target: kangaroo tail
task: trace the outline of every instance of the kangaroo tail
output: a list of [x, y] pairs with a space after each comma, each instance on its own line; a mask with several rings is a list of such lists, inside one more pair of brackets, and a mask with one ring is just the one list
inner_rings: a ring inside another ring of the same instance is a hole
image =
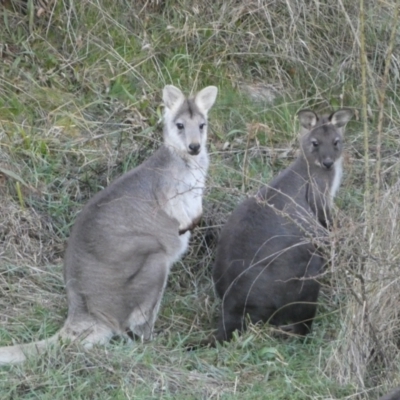
[[0, 347], [0, 366], [4, 365], [21, 363], [31, 356], [35, 356], [40, 354], [44, 352], [48, 347], [50, 345], [58, 341], [60, 336], [60, 332], [58, 332], [51, 337], [47, 339], [35, 342], [30, 343], [4, 347]]
[[0, 347], [0, 366], [10, 364], [15, 364], [23, 362], [29, 357], [34, 357], [39, 355], [45, 351], [50, 345], [57, 343], [60, 339], [68, 341], [76, 341], [82, 344], [84, 348], [89, 349], [96, 344], [106, 344], [111, 338], [114, 332], [112, 328], [101, 322], [93, 320], [84, 320], [79, 322], [67, 320], [63, 327], [54, 335], [47, 339], [35, 342], [5, 347]]

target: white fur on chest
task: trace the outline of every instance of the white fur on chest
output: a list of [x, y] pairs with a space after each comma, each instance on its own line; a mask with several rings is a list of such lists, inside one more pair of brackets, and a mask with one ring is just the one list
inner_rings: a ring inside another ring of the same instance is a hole
[[202, 215], [202, 200], [208, 164], [208, 160], [206, 154], [195, 158], [199, 161], [185, 164], [185, 168], [173, 171], [170, 176], [171, 182], [167, 195], [165, 211], [179, 222], [179, 230], [184, 230], [189, 228], [195, 220], [196, 220]]
[[343, 174], [343, 161], [342, 157], [335, 162], [334, 167], [334, 177], [331, 186], [330, 190], [330, 194], [332, 199], [335, 197], [338, 190], [340, 186]]

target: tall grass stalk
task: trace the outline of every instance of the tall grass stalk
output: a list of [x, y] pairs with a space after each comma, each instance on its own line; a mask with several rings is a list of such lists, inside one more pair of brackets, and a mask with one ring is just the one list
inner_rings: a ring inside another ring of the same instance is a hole
[[[399, 3], [394, 6], [394, 10], [391, 25], [391, 31], [385, 61], [385, 67], [381, 82], [379, 86], [379, 97], [378, 108], [379, 112], [378, 116], [376, 153], [377, 153], [375, 173], [375, 204], [378, 204], [381, 191], [381, 183], [382, 179], [381, 172], [381, 162], [382, 158], [381, 151], [383, 133], [383, 129], [385, 109], [385, 101], [388, 77], [389, 75], [391, 63], [393, 55], [393, 50], [395, 43], [395, 38], [398, 31], [400, 3]], [[378, 218], [377, 214], [375, 218]]]
[[360, 6], [360, 26], [359, 30], [360, 42], [360, 54], [361, 74], [361, 78], [362, 96], [361, 94], [362, 108], [363, 134], [364, 142], [364, 217], [366, 221], [366, 236], [370, 235], [371, 231], [371, 204], [370, 200], [371, 184], [370, 180], [369, 137], [368, 114], [368, 95], [367, 72], [367, 67], [368, 63], [366, 54], [365, 35], [365, 19], [364, 0], [360, 0], [359, 4]]

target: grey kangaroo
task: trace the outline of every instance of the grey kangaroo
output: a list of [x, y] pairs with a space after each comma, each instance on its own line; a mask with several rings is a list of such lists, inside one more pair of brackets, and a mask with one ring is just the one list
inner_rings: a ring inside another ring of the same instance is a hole
[[341, 109], [328, 116], [320, 117], [311, 110], [303, 110], [298, 113], [302, 133], [298, 158], [266, 186], [261, 188], [256, 196], [247, 199], [234, 210], [221, 232], [213, 272], [216, 293], [222, 300], [221, 313], [216, 337], [210, 340], [208, 344], [230, 340], [234, 331], [241, 331], [245, 329], [247, 314], [252, 323], [267, 322], [293, 334], [304, 336], [309, 332], [316, 312], [319, 284], [315, 278], [323, 269], [325, 261], [314, 242], [316, 237], [323, 235], [332, 223], [330, 212], [333, 198], [338, 190], [342, 175], [342, 143], [345, 124], [353, 117], [350, 109]]
[[197, 224], [202, 213], [202, 198], [209, 161], [206, 147], [207, 131], [207, 113], [215, 102], [218, 90], [213, 86], [206, 87], [191, 98], [186, 98], [179, 89], [168, 84], [163, 91], [164, 111], [164, 143], [153, 155], [142, 164], [123, 175], [108, 187], [95, 195], [86, 205], [74, 224], [65, 255], [64, 272], [68, 303], [68, 315], [64, 326], [51, 338], [33, 343], [0, 348], [0, 365], [24, 361], [28, 355], [36, 355], [44, 350], [48, 344], [63, 339], [79, 341], [88, 349], [95, 344], [106, 344], [114, 334], [132, 338], [134, 334], [144, 340], [150, 339], [170, 269], [187, 249], [191, 229]]

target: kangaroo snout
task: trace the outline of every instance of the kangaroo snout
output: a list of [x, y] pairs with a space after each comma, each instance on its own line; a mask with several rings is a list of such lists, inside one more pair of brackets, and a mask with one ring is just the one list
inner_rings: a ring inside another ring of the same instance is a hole
[[188, 145], [189, 151], [189, 153], [192, 155], [198, 155], [200, 151], [200, 147], [201, 147], [199, 143], [192, 143]]
[[324, 159], [322, 163], [324, 167], [329, 170], [329, 169], [333, 166], [334, 162], [331, 158]]

